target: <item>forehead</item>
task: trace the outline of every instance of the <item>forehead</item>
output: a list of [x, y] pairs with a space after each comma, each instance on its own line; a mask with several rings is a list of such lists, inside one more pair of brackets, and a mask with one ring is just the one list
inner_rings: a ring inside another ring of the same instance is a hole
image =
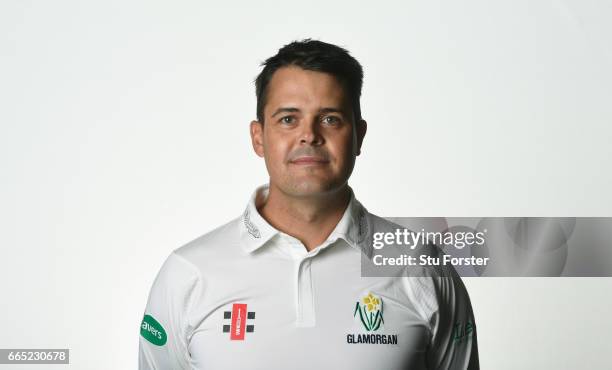
[[296, 66], [280, 67], [273, 75], [267, 87], [267, 98], [266, 111], [285, 104], [300, 105], [305, 109], [311, 107], [317, 110], [321, 105], [341, 107], [346, 104], [346, 98], [344, 89], [341, 83], [332, 75], [328, 73], [306, 70]]

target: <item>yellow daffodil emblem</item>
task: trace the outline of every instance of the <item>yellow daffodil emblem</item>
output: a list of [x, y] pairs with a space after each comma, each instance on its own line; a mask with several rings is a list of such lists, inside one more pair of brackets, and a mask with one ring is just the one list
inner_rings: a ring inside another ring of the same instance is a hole
[[365, 297], [363, 299], [363, 304], [365, 304], [368, 312], [375, 311], [373, 310], [377, 309], [380, 303], [380, 299], [374, 296], [370, 293]]
[[359, 313], [360, 320], [367, 331], [374, 331], [378, 330], [383, 322], [383, 303], [381, 298], [376, 296], [371, 293], [369, 293], [358, 302], [357, 300], [354, 315], [355, 318]]

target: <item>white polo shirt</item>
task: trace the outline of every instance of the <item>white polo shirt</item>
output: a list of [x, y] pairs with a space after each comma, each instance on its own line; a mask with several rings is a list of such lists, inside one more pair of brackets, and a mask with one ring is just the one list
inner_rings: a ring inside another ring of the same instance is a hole
[[449, 277], [443, 277], [432, 267], [420, 277], [361, 277], [361, 257], [371, 254], [373, 232], [394, 230], [397, 226], [368, 212], [355, 198], [352, 190], [349, 204], [337, 226], [324, 243], [309, 252], [300, 241], [275, 229], [261, 217], [257, 209], [269, 192], [265, 185], [255, 190], [242, 216], [173, 251], [164, 263], [153, 284], [140, 330], [139, 369], [196, 369], [200, 370], [259, 369], [273, 370], [306, 369], [394, 370], [449, 369], [478, 369], [477, 337], [472, 308], [466, 289], [454, 269]]

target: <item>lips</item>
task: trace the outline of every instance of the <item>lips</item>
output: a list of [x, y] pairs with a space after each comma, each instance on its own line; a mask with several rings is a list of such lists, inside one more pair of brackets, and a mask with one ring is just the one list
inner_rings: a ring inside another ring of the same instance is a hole
[[328, 160], [324, 158], [320, 157], [312, 156], [303, 156], [292, 160], [291, 163], [296, 164], [323, 164], [328, 163]]

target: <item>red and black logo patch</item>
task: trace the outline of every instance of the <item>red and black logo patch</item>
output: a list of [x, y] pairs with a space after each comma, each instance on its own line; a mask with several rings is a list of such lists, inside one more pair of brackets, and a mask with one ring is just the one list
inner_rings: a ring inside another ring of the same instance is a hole
[[230, 340], [244, 340], [246, 331], [250, 333], [254, 332], [254, 324], [249, 324], [247, 320], [255, 320], [255, 311], [247, 311], [247, 304], [234, 303], [232, 307], [232, 311], [224, 311], [224, 320], [231, 320], [229, 325], [227, 324], [223, 324], [223, 333], [230, 332]]

